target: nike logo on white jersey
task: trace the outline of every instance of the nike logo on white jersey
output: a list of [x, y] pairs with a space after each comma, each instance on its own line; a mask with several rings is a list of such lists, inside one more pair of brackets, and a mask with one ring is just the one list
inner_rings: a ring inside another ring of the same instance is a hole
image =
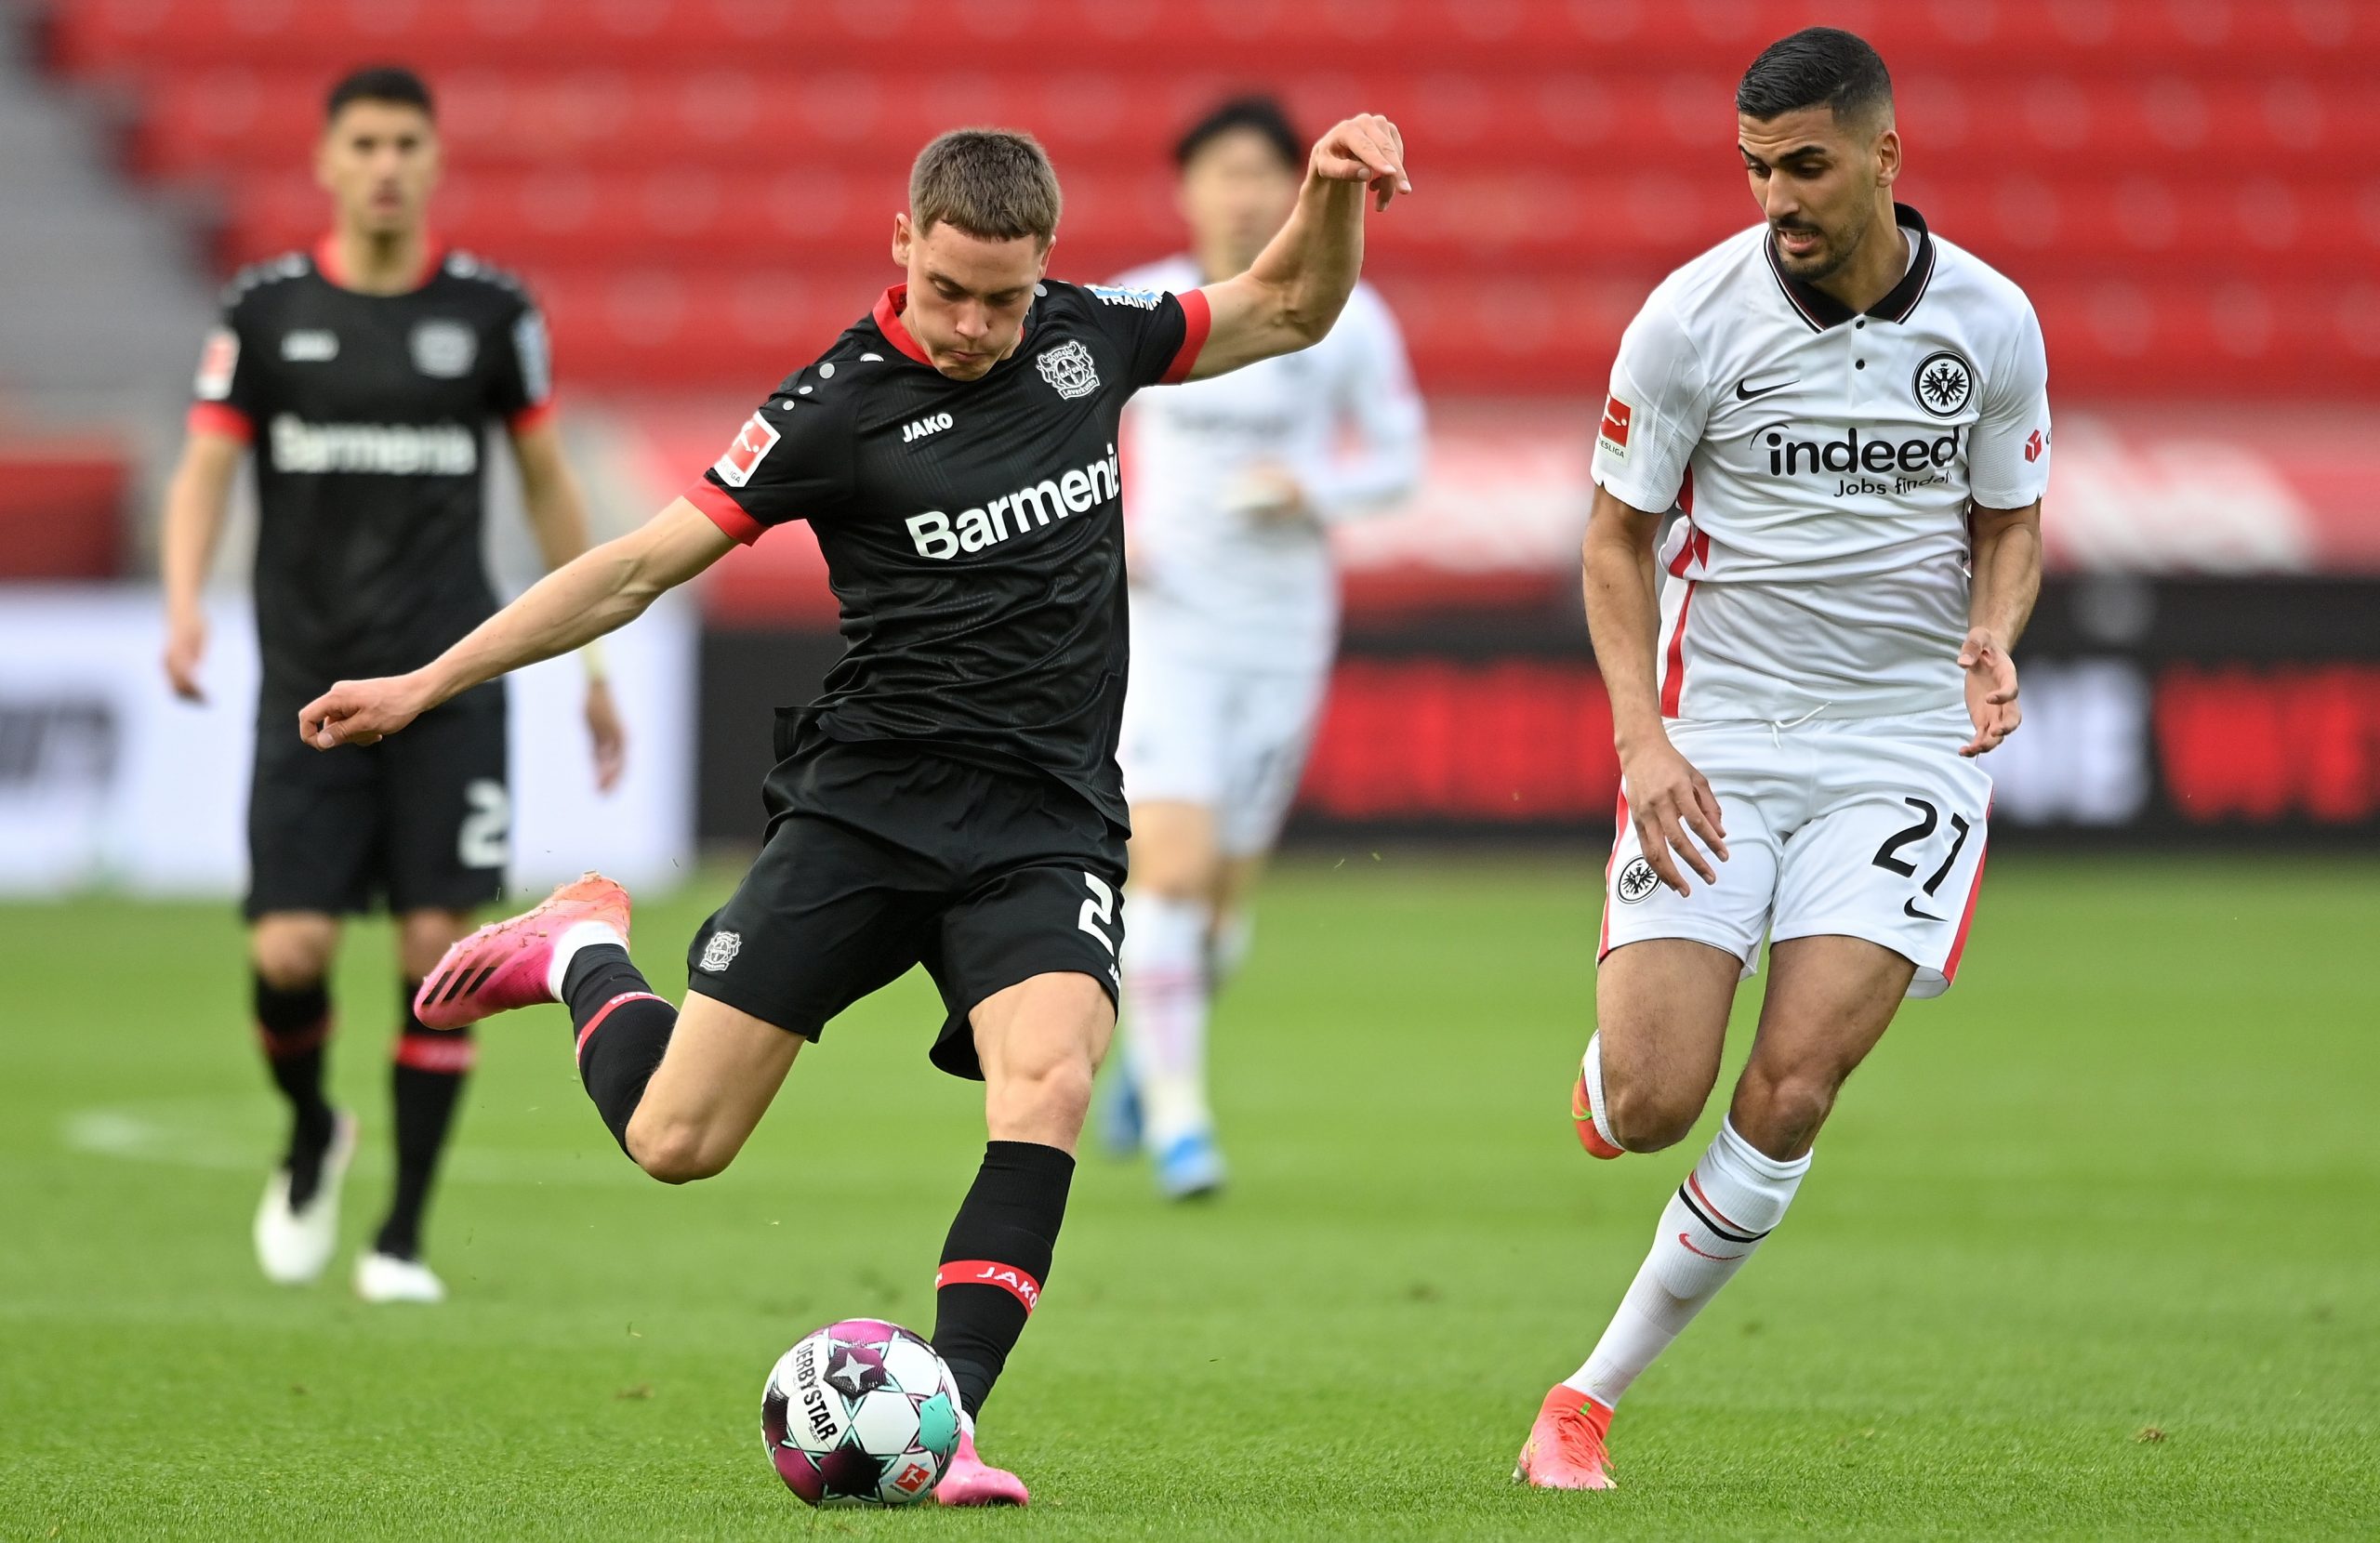
[[1749, 402], [1756, 400], [1798, 383], [1798, 376], [1787, 376], [1781, 378], [1774, 377], [1748, 376], [1739, 382], [1736, 392], [1739, 400]]

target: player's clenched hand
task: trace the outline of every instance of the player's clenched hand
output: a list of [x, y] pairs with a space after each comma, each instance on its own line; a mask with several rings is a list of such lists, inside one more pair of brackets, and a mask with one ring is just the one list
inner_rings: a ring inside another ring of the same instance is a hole
[[1378, 209], [1385, 209], [1395, 193], [1414, 191], [1405, 168], [1405, 154], [1401, 135], [1394, 124], [1380, 114], [1360, 114], [1336, 125], [1316, 142], [1310, 163], [1313, 173], [1327, 179], [1367, 183], [1376, 197]]
[[1622, 758], [1623, 785], [1644, 855], [1659, 881], [1682, 896], [1692, 892], [1678, 865], [1680, 859], [1707, 883], [1716, 884], [1716, 872], [1704, 850], [1723, 863], [1728, 857], [1721, 808], [1707, 780], [1665, 738]]
[[588, 684], [584, 711], [593, 747], [597, 789], [608, 793], [617, 785], [625, 768], [626, 738], [624, 726], [606, 681], [591, 679]]
[[410, 676], [340, 682], [299, 710], [300, 736], [313, 748], [327, 750], [345, 745], [367, 745], [407, 726], [429, 704]]
[[1993, 750], [2016, 730], [2022, 719], [2017, 675], [2012, 659], [1992, 634], [1980, 627], [1969, 632], [1958, 660], [1964, 674], [1965, 699], [1977, 734], [1960, 749], [1961, 756], [1972, 758]]
[[193, 703], [205, 701], [197, 673], [205, 645], [206, 628], [203, 614], [169, 618], [163, 664], [171, 687], [178, 697]]

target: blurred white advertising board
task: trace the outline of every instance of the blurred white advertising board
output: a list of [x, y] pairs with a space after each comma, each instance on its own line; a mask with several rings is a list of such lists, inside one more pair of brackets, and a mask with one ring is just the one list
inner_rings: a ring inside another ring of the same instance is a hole
[[[162, 676], [163, 605], [145, 586], [0, 586], [0, 895], [41, 896], [104, 887], [145, 894], [237, 897], [246, 884], [245, 818], [254, 737], [258, 669], [252, 617], [244, 595], [211, 600], [204, 706], [176, 700]], [[596, 866], [632, 886], [674, 888], [690, 875], [694, 846], [693, 777], [697, 624], [691, 606], [668, 600], [605, 643], [605, 663], [628, 734], [628, 772], [609, 795], [597, 792], [583, 717], [583, 673], [575, 658], [558, 659], [520, 673], [510, 683], [510, 749], [514, 819], [510, 882], [528, 892]]]

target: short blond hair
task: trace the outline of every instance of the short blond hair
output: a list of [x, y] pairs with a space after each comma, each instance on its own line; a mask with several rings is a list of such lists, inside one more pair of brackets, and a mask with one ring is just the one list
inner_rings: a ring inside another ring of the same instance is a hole
[[1063, 200], [1054, 170], [1044, 150], [1030, 135], [1008, 129], [971, 128], [946, 132], [928, 143], [913, 164], [909, 190], [910, 218], [920, 236], [938, 223], [947, 223], [970, 235], [985, 240], [1010, 240], [1031, 235], [1045, 248], [1054, 240]]

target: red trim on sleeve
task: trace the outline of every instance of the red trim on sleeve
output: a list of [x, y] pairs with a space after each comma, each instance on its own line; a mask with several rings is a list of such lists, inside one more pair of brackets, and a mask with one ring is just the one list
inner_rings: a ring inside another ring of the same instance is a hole
[[906, 284], [903, 284], [888, 287], [877, 301], [872, 312], [873, 320], [890, 342], [906, 356], [918, 363], [931, 365], [932, 362], [930, 356], [915, 339], [900, 319], [906, 307]]
[[1159, 384], [1178, 384], [1188, 378], [1208, 339], [1212, 324], [1211, 305], [1202, 290], [1195, 289], [1177, 297], [1184, 316], [1184, 336], [1181, 348], [1159, 380]]
[[1662, 689], [1661, 710], [1664, 718], [1674, 719], [1679, 717], [1684, 670], [1683, 638], [1693, 594], [1698, 581], [1687, 580], [1673, 633], [1667, 649], [1667, 666]]
[[254, 435], [253, 426], [245, 413], [227, 403], [202, 402], [192, 404], [187, 418], [187, 429], [192, 432], [209, 432], [234, 439], [245, 444], [253, 442]]
[[747, 546], [755, 542], [767, 528], [743, 509], [725, 490], [703, 477], [690, 486], [683, 495], [734, 541]]
[[545, 426], [553, 420], [557, 412], [556, 400], [550, 396], [545, 401], [529, 405], [509, 415], [507, 420], [508, 429], [516, 435]]

